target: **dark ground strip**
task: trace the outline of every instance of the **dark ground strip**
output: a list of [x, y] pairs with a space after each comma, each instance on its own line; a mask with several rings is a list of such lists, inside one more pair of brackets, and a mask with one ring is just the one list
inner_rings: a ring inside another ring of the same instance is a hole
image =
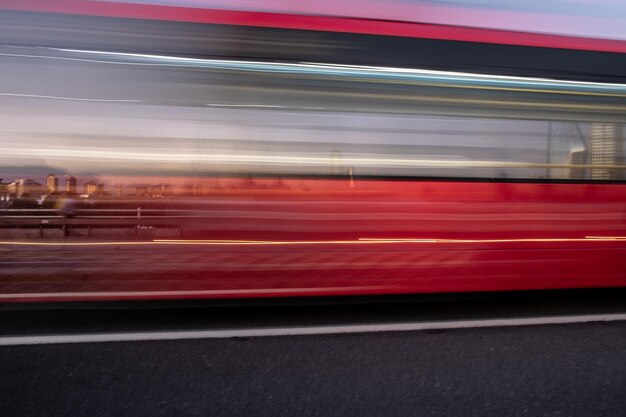
[[270, 299], [150, 301], [121, 302], [0, 304], [0, 336], [151, 331], [231, 329], [248, 328], [375, 324], [427, 321], [470, 320], [551, 316], [616, 314], [626, 312], [626, 289], [592, 289], [495, 293], [445, 294], [390, 296], [335, 297]]
[[113, 415], [158, 416], [200, 415], [221, 416], [243, 415], [260, 416], [624, 416], [626, 408], [626, 322], [611, 323], [376, 334], [257, 338], [246, 339], [116, 343], [6, 347], [0, 349], [0, 414], [8, 416], [109, 416]]

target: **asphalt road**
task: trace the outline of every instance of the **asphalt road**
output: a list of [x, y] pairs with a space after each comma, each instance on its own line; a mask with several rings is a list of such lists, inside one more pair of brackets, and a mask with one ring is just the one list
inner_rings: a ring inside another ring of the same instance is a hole
[[[170, 416], [193, 415], [228, 416], [626, 416], [626, 322], [622, 322], [330, 335], [261, 337], [244, 338], [8, 346], [0, 347], [0, 416]], [[0, 337], [22, 335], [250, 328], [468, 319], [617, 313], [626, 311], [623, 290], [581, 291], [403, 298], [343, 299], [341, 305], [328, 299], [306, 304], [283, 300], [280, 304], [207, 302], [168, 304], [72, 304], [69, 309], [59, 305], [38, 305], [37, 309], [5, 304], [0, 310]]]
[[624, 416], [626, 408], [626, 322], [595, 324], [404, 333], [154, 342], [77, 344], [0, 348], [0, 366], [3, 375], [0, 392], [0, 414], [7, 416], [109, 416], [113, 415], [154, 416], [204, 415], [211, 416], [340, 416]]

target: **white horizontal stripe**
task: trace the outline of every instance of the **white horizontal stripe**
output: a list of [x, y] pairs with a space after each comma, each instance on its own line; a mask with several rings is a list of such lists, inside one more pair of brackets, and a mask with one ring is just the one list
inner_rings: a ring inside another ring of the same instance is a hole
[[101, 102], [118, 102], [139, 103], [143, 100], [127, 99], [105, 99], [83, 98], [72, 97], [58, 96], [42, 95], [32, 94], [8, 93], [0, 93], [0, 96], [20, 97], [29, 98], [55, 99], [62, 100], [78, 101]]
[[276, 105], [251, 104], [224, 104], [214, 103], [205, 104], [208, 105], [206, 106], [218, 107], [241, 107], [262, 108], [289, 108], [288, 106]]
[[[562, 85], [618, 88], [626, 87], [626, 84], [563, 80], [547, 78], [513, 76], [436, 70], [395, 67], [355, 65], [347, 65], [317, 62], [277, 63], [261, 61], [210, 59], [192, 58], [166, 55], [129, 53], [105, 51], [58, 48], [48, 48], [59, 51], [111, 58], [121, 57], [128, 58], [142, 58], [150, 61], [140, 61], [135, 64], [150, 65], [172, 63], [217, 64], [229, 65], [238, 64], [257, 65], [263, 68], [303, 68], [352, 71], [357, 72], [366, 72], [396, 74], [402, 74], [447, 77], [461, 77], [476, 80], [516, 82], [522, 84], [532, 83], [550, 86], [555, 85]], [[52, 59], [68, 59], [81, 60], [76, 58], [41, 56]], [[0, 54], [10, 56], [20, 56], [17, 54]]]
[[[72, 149], [4, 147], [2, 151], [5, 156], [23, 157], [27, 155], [32, 158], [56, 158], [65, 159], [69, 158], [96, 161], [117, 161], [179, 163], [186, 163], [190, 161], [208, 163], [220, 163], [274, 165], [298, 165], [323, 167], [334, 166], [337, 162], [337, 158], [330, 156], [305, 156], [298, 154], [288, 154], [272, 155], [263, 153], [255, 154], [205, 154], [149, 152], [86, 149]], [[345, 157], [341, 159], [341, 163], [346, 166], [371, 168], [376, 167], [397, 168], [402, 167], [469, 168], [518, 168], [523, 169], [544, 168], [615, 169], [626, 170], [626, 165], [622, 164], [603, 165], [593, 164], [553, 164], [529, 162], [497, 161], [481, 160], [455, 159], [406, 158], [392, 155], [385, 157]]]
[[275, 288], [247, 289], [207, 290], [169, 291], [122, 291], [118, 292], [114, 291], [90, 292], [69, 292], [47, 293], [18, 293], [0, 294], [0, 300], [7, 299], [24, 299], [47, 298], [70, 298], [111, 297], [128, 298], [126, 297], [161, 296], [198, 295], [223, 295], [246, 294], [278, 294], [324, 292], [332, 292], [362, 290], [375, 290], [388, 289], [391, 287], [385, 286], [349, 286], [347, 287], [325, 287], [303, 288]]
[[263, 241], [241, 240], [196, 240], [174, 239], [155, 239], [151, 241], [111, 241], [89, 242], [58, 242], [24, 241], [0, 241], [0, 245], [11, 246], [40, 246], [63, 247], [95, 246], [150, 245], [208, 245], [237, 246], [302, 245], [372, 245], [395, 244], [428, 244], [435, 243], [439, 244], [496, 243], [538, 243], [561, 242], [626, 242], [626, 236], [602, 236], [596, 237], [588, 236], [584, 238], [543, 238], [495, 239], [440, 239], [434, 238], [430, 239], [424, 238], [360, 238], [356, 240], [298, 241]]
[[[0, 53], [1, 56], [60, 60], [122, 65], [157, 66], [179, 66], [212, 68], [260, 72], [285, 72], [311, 74], [318, 74], [346, 76], [368, 76], [430, 83], [435, 82], [446, 82], [463, 84], [484, 83], [487, 87], [506, 88], [525, 88], [530, 87], [553, 93], [564, 93], [560, 89], [578, 89], [575, 93], [597, 95], [622, 96], [626, 84], [618, 84], [525, 77], [443, 71], [389, 67], [364, 66], [306, 62], [292, 63], [276, 63], [260, 61], [237, 61], [214, 59], [202, 59], [172, 56], [56, 48], [49, 49], [83, 55], [91, 58], [76, 58], [72, 57], [5, 53]], [[96, 57], [103, 57], [100, 59], [92, 59]]]
[[205, 106], [216, 107], [230, 107], [253, 108], [279, 108], [301, 110], [326, 110], [322, 107], [305, 107], [291, 106], [275, 105], [253, 104], [226, 104], [214, 103], [210, 103]]
[[450, 329], [535, 325], [581, 323], [615, 321], [626, 321], [626, 314], [607, 314], [605, 315], [588, 315], [502, 319], [480, 320], [469, 320], [434, 322], [423, 322], [353, 325], [268, 328], [215, 330], [170, 331], [150, 332], [112, 333], [65, 335], [22, 336], [6, 337], [0, 337], [0, 346], [32, 345], [41, 344], [137, 341], [176, 340], [203, 339], [216, 339], [240, 337], [257, 337], [344, 334], [383, 332], [395, 332]]

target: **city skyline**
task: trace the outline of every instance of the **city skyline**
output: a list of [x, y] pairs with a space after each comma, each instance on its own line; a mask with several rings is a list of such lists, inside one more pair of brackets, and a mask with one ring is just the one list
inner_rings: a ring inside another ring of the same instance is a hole
[[139, 197], [200, 196], [207, 195], [216, 190], [239, 190], [246, 189], [271, 190], [292, 188], [279, 177], [212, 177], [200, 178], [178, 177], [116, 177], [104, 179], [100, 176], [96, 182], [93, 176], [83, 178], [74, 175], [49, 173], [41, 182], [34, 180], [37, 176], [30, 178], [15, 178], [8, 182], [3, 182], [7, 179], [0, 177], [0, 197], [36, 197], [49, 196], [53, 197], [72, 196], [86, 196]]

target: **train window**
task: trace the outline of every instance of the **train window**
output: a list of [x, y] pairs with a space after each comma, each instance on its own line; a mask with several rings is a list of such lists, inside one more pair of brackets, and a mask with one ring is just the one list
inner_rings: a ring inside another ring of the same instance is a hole
[[185, 184], [175, 178], [223, 176], [370, 176], [393, 177], [611, 181], [625, 179], [623, 85], [549, 81], [427, 71], [339, 67], [324, 65], [207, 60], [184, 60], [172, 57], [154, 57], [24, 48], [7, 59], [6, 83], [23, 92], [2, 97], [2, 178], [35, 179], [52, 172], [78, 174], [94, 187], [125, 183], [137, 193], [144, 193], [144, 182], [168, 183], [175, 194]]

